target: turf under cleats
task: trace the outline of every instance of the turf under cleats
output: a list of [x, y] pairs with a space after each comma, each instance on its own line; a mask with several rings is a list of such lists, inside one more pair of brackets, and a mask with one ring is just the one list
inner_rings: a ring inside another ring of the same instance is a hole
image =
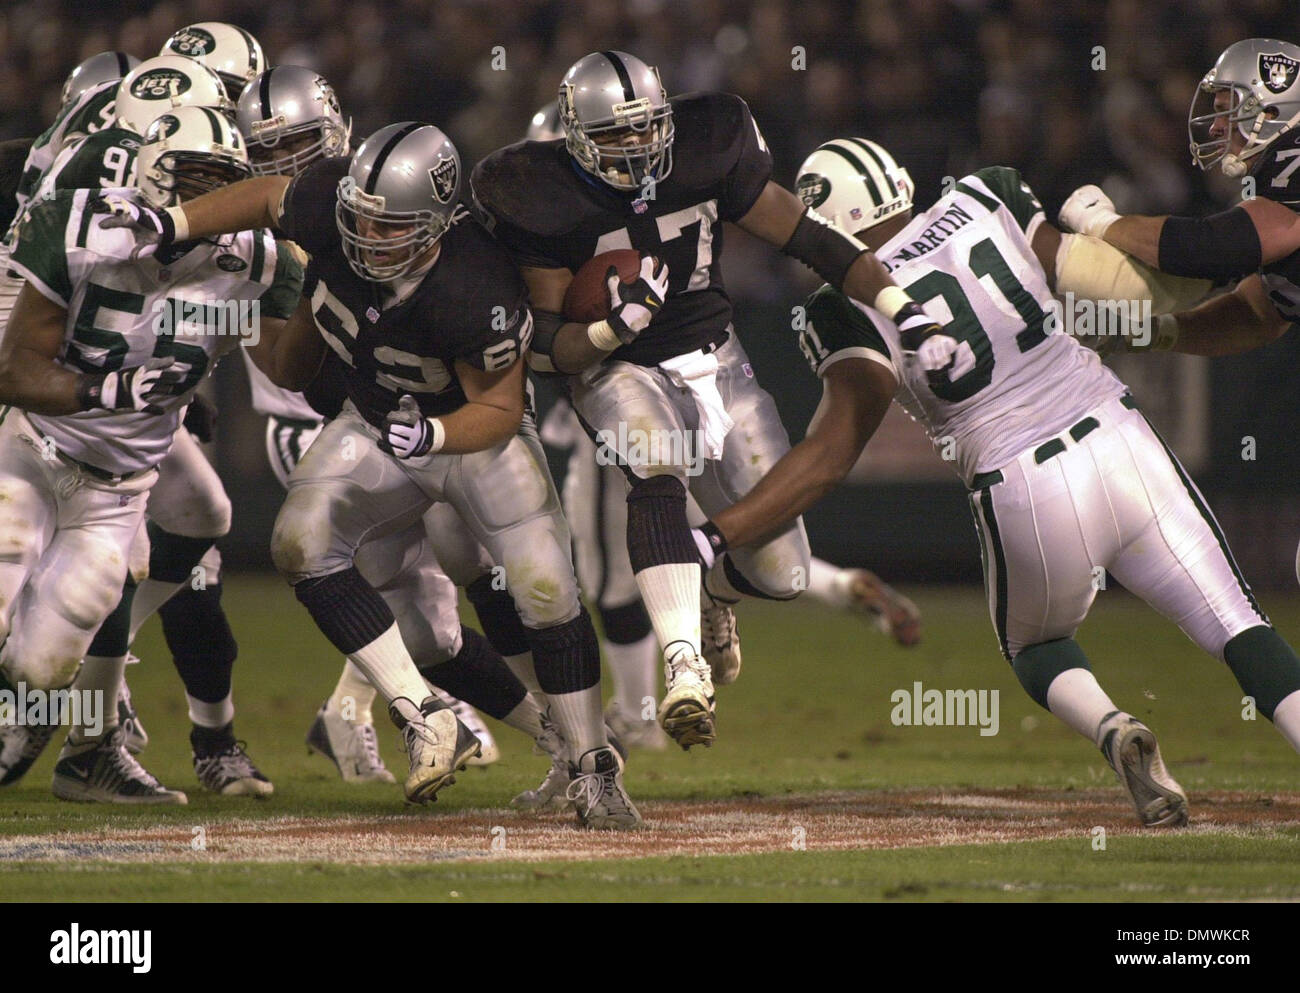
[[624, 789], [618, 756], [611, 747], [606, 746], [588, 751], [570, 769], [570, 780], [564, 796], [573, 804], [580, 824], [585, 828], [599, 830], [627, 830], [641, 826], [642, 818]]
[[1127, 714], [1119, 714], [1102, 722], [1100, 730], [1100, 750], [1115, 770], [1120, 782], [1133, 800], [1138, 817], [1145, 827], [1181, 827], [1188, 823], [1188, 802], [1185, 792], [1166, 770], [1153, 732], [1143, 724]]
[[371, 782], [396, 783], [395, 777], [387, 768], [379, 752], [377, 736], [373, 723], [349, 721], [331, 709], [327, 700], [319, 709], [307, 735], [306, 741], [309, 751], [322, 755], [332, 761], [344, 781], [350, 783]]
[[55, 797], [71, 801], [138, 805], [155, 804], [187, 804], [186, 793], [163, 787], [124, 747], [124, 732], [120, 726], [98, 739], [78, 744], [66, 743], [54, 768], [52, 788]]

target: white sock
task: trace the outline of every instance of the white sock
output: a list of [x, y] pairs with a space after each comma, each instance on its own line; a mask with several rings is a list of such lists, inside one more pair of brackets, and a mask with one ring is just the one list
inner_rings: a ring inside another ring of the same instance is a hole
[[164, 582], [147, 577], [139, 583], [133, 598], [131, 612], [129, 638], [132, 644], [140, 628], [164, 604], [184, 586], [184, 582], [176, 583]]
[[575, 762], [586, 752], [606, 745], [600, 686], [599, 684], [581, 691], [548, 696], [548, 716], [558, 726], [568, 745], [570, 761]]
[[191, 722], [196, 726], [208, 729], [221, 729], [232, 723], [235, 715], [232, 694], [228, 694], [220, 701], [211, 703], [200, 700], [187, 693], [188, 713]]
[[350, 660], [345, 662], [339, 681], [327, 704], [327, 709], [332, 713], [344, 715], [346, 719], [355, 724], [373, 724], [373, 717], [371, 707], [376, 694], [376, 690], [360, 669]]
[[409, 700], [416, 709], [429, 694], [426, 685], [406, 647], [395, 622], [387, 630], [371, 642], [347, 656], [366, 676], [370, 682], [389, 703], [402, 698]]
[[1276, 706], [1273, 716], [1273, 722], [1277, 729], [1294, 749], [1300, 753], [1300, 689], [1289, 694]]
[[850, 572], [823, 560], [815, 557], [811, 559], [806, 593], [818, 601], [833, 607], [842, 609], [849, 607], [848, 585], [850, 578]]
[[529, 693], [518, 705], [502, 718], [503, 723], [520, 731], [534, 741], [542, 733], [541, 712], [535, 699]]
[[88, 715], [83, 708], [82, 723], [71, 729], [71, 735], [77, 743], [98, 739], [109, 733], [118, 726], [118, 691], [125, 667], [125, 656], [108, 657], [86, 656], [71, 689], [80, 693], [87, 690], [96, 695], [99, 705], [98, 715], [101, 725], [98, 734], [93, 734], [86, 726], [85, 719]]
[[622, 716], [630, 720], [641, 720], [648, 696], [652, 713], [649, 719], [653, 722], [660, 660], [654, 633], [650, 632], [638, 641], [627, 644], [618, 644], [607, 641], [602, 646], [613, 680], [615, 701]]
[[535, 671], [532, 653], [528, 651], [517, 655], [503, 656], [505, 662], [518, 679], [523, 683], [527, 691], [540, 701], [545, 697], [540, 688]]
[[1083, 668], [1075, 667], [1066, 670], [1054, 678], [1047, 691], [1048, 709], [1059, 719], [1092, 742], [1098, 744], [1098, 732], [1102, 719], [1108, 714], [1119, 709], [1100, 686], [1092, 672]]
[[666, 651], [671, 644], [685, 642], [698, 657], [701, 652], [700, 617], [700, 595], [701, 569], [697, 563], [671, 563], [646, 568], [636, 573], [635, 577], [660, 646]]

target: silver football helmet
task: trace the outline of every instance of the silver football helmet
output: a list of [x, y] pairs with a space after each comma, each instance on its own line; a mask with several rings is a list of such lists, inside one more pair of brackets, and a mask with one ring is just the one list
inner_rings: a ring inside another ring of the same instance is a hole
[[[1238, 42], [1226, 48], [1198, 86], [1189, 111], [1188, 130], [1193, 163], [1205, 171], [1218, 161], [1224, 174], [1234, 177], [1244, 175], [1249, 167], [1247, 161], [1261, 152], [1300, 120], [1300, 46], [1279, 40], [1254, 38]], [[1234, 127], [1245, 140], [1243, 149], [1235, 154], [1230, 151], [1230, 136]], [[1218, 119], [1226, 119], [1227, 128], [1221, 136], [1213, 136], [1210, 131]], [[1216, 107], [1216, 95], [1227, 93], [1230, 99]]]
[[164, 113], [185, 106], [210, 107], [219, 110], [227, 117], [233, 117], [234, 107], [228, 97], [221, 81], [213, 71], [201, 63], [179, 56], [170, 55], [155, 57], [142, 62], [121, 80], [113, 105], [119, 125], [141, 136], [153, 121]]
[[211, 68], [221, 79], [231, 100], [237, 100], [246, 84], [268, 67], [261, 45], [253, 35], [238, 26], [222, 22], [213, 21], [195, 23], [182, 28], [173, 34], [163, 46], [160, 55], [177, 55], [196, 60]]
[[642, 188], [646, 180], [660, 181], [671, 173], [674, 130], [671, 107], [657, 71], [632, 55], [614, 50], [589, 54], [570, 67], [559, 88], [558, 109], [568, 151], [582, 168], [617, 190], [634, 191]]
[[126, 76], [132, 69], [140, 64], [140, 59], [121, 51], [105, 51], [92, 56], [82, 62], [71, 71], [63, 86], [61, 96], [61, 106], [66, 107], [77, 99], [88, 90], [103, 83], [119, 80]]
[[352, 156], [348, 174], [339, 181], [335, 219], [341, 236], [344, 253], [353, 271], [363, 278], [377, 282], [389, 282], [418, 274], [434, 261], [425, 254], [460, 216], [461, 162], [454, 144], [438, 127], [414, 122], [403, 122], [384, 127], [367, 138]]
[[236, 121], [248, 147], [252, 168], [256, 175], [295, 175], [318, 158], [344, 156], [349, 152], [350, 123], [345, 123], [335, 91], [324, 77], [307, 67], [282, 65], [265, 70], [245, 86], [237, 104]]
[[565, 137], [565, 132], [560, 120], [558, 104], [553, 101], [539, 109], [532, 117], [525, 136], [526, 140], [539, 141], [550, 141]]
[[212, 108], [189, 106], [166, 112], [152, 122], [146, 130], [136, 161], [137, 185], [151, 204], [158, 208], [171, 206], [225, 185], [251, 176], [246, 150], [239, 133], [225, 116]]
[[805, 204], [849, 234], [854, 234], [891, 218], [912, 207], [914, 186], [910, 176], [883, 147], [866, 139], [844, 138], [825, 142], [807, 157], [799, 169], [796, 188], [797, 194]]

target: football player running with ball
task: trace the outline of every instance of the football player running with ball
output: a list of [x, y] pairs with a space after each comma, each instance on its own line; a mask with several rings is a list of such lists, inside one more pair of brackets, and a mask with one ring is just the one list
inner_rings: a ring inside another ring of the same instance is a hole
[[477, 740], [425, 686], [387, 604], [353, 563], [359, 544], [409, 526], [437, 502], [449, 503], [502, 570], [526, 631], [539, 685], [568, 748], [572, 779], [567, 792], [585, 826], [608, 828], [636, 827], [641, 818], [623, 788], [619, 758], [607, 742], [601, 711], [598, 646], [589, 616], [580, 603], [569, 552], [570, 538], [539, 443], [524, 421], [524, 356], [534, 329], [525, 286], [505, 251], [460, 206], [460, 158], [448, 137], [431, 124], [392, 124], [371, 135], [350, 158], [317, 161], [294, 178], [260, 177], [164, 212], [134, 211], [134, 220], [155, 230], [161, 242], [270, 223], [309, 253], [304, 299], [289, 326], [308, 329], [300, 340], [307, 377], [282, 377], [263, 365], [274, 383], [294, 390], [309, 385], [329, 348], [344, 364], [348, 402], [317, 438], [293, 473], [271, 544], [276, 563], [326, 636], [357, 665], [390, 703], [390, 715], [404, 731], [411, 764], [406, 796], [416, 801], [430, 799], [479, 748]]
[[[721, 280], [722, 221], [730, 221], [813, 267], [835, 287], [876, 304], [914, 335], [935, 333], [938, 326], [894, 284], [866, 247], [809, 213], [795, 197], [770, 181], [771, 155], [744, 101], [730, 94], [702, 93], [668, 99], [656, 70], [627, 53], [611, 51], [588, 54], [569, 69], [560, 86], [558, 107], [565, 143], [524, 142], [496, 151], [477, 166], [471, 179], [475, 203], [522, 268], [538, 323], [531, 362], [539, 371], [567, 373], [571, 402], [589, 434], [607, 441], [629, 478], [627, 544], [632, 569], [664, 657], [666, 690], [658, 710], [659, 723], [683, 748], [715, 741], [714, 683], [733, 680], [741, 662], [732, 605], [746, 595], [782, 601], [796, 596], [809, 569], [809, 549], [801, 521], [790, 520], [761, 546], [718, 555], [705, 576], [686, 514], [687, 485], [705, 512], [716, 512], [748, 491], [790, 446], [773, 401], [758, 385], [731, 322], [731, 304]], [[575, 275], [591, 258], [616, 249], [633, 249], [641, 256], [640, 276], [629, 285], [609, 274], [609, 318], [588, 324], [564, 319], [564, 297]]]
[[[1192, 481], [1137, 408], [1122, 382], [1072, 337], [1047, 330], [1053, 290], [1088, 299], [1151, 299], [1157, 312], [1185, 306], [1204, 292], [1205, 283], [1157, 274], [1093, 238], [1062, 234], [1048, 222], [1032, 193], [1013, 169], [992, 166], [965, 177], [931, 208], [913, 217], [909, 198], [891, 213], [878, 212], [896, 166], [882, 147], [855, 138], [821, 146], [800, 169], [799, 192], [826, 217], [851, 223], [914, 298], [954, 315], [946, 333], [915, 347], [878, 313], [825, 286], [810, 297], [801, 347], [823, 383], [823, 405], [808, 434], [747, 497], [713, 518], [727, 545], [753, 542], [795, 518], [844, 476], [895, 398], [935, 439], [953, 439], [982, 545], [990, 612], [1001, 649], [1030, 697], [1099, 747], [1132, 798], [1144, 826], [1172, 826], [1187, 822], [1187, 796], [1165, 769], [1152, 731], [1111, 702], [1073, 636], [1095, 597], [1097, 570], [1105, 570], [1175, 623], [1204, 650], [1227, 662], [1244, 689], [1264, 707], [1280, 700], [1300, 701], [1300, 661], [1270, 625], [1239, 572], [1217, 525]], [[1300, 727], [1279, 719], [1279, 731], [1300, 747]]]

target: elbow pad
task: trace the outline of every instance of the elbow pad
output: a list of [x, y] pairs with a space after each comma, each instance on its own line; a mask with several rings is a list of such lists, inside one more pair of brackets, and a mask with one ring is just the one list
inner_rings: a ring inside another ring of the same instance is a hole
[[1243, 208], [1234, 208], [1203, 218], [1169, 216], [1162, 227], [1159, 242], [1159, 268], [1168, 274], [1221, 280], [1234, 279], [1256, 272], [1262, 264], [1262, 249], [1258, 233], [1250, 216]]
[[1075, 298], [1101, 301], [1124, 300], [1150, 300], [1154, 314], [1163, 314], [1190, 308], [1210, 292], [1213, 283], [1206, 279], [1190, 279], [1157, 271], [1098, 238], [1077, 234], [1063, 234], [1056, 258], [1056, 290], [1058, 294], [1073, 293]]
[[837, 290], [841, 289], [847, 273], [859, 256], [869, 250], [864, 244], [837, 228], [808, 208], [801, 217], [794, 232], [781, 251], [813, 269], [823, 279]]
[[527, 361], [530, 369], [540, 374], [558, 374], [551, 357], [556, 334], [567, 321], [560, 315], [534, 309], [533, 314], [534, 322], [533, 335]]

